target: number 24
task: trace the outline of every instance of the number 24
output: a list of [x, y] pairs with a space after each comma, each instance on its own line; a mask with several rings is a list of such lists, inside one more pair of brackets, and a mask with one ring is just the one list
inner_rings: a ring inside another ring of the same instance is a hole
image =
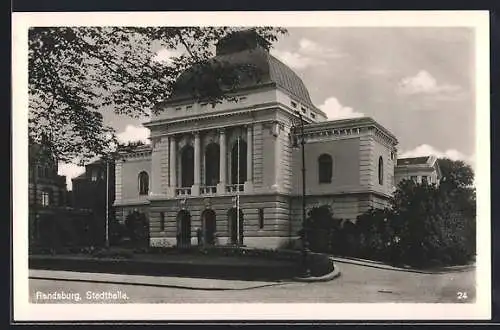
[[467, 293], [468, 292], [457, 292], [457, 299], [462, 300], [464, 300], [468, 298]]

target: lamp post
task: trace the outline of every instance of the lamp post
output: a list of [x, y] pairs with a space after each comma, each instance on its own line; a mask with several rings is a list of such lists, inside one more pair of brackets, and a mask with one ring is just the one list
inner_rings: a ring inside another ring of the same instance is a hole
[[105, 207], [106, 211], [105, 220], [105, 244], [106, 248], [109, 248], [110, 244], [109, 237], [109, 162], [110, 162], [108, 158], [106, 158], [106, 203]]
[[[302, 183], [302, 254], [303, 270], [302, 277], [308, 277], [311, 275], [308, 263], [308, 256], [309, 252], [308, 229], [306, 217], [306, 185], [305, 152], [304, 122], [304, 121], [300, 112], [296, 112], [299, 118], [300, 122], [300, 133], [301, 155], [301, 161]], [[294, 146], [298, 146], [297, 145], [296, 141], [294, 136]], [[294, 134], [296, 134], [296, 127], [294, 127]]]

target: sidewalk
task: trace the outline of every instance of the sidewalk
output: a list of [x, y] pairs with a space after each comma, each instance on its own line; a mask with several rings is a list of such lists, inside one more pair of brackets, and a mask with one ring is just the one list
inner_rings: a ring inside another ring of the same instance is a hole
[[455, 272], [463, 272], [471, 270], [475, 268], [475, 264], [468, 265], [454, 266], [443, 267], [434, 269], [415, 269], [410, 267], [406, 268], [393, 266], [376, 261], [362, 259], [356, 258], [351, 258], [332, 256], [332, 257], [335, 262], [351, 264], [365, 266], [375, 268], [390, 270], [406, 272], [425, 274], [443, 274]]
[[131, 275], [119, 274], [97, 273], [91, 273], [63, 271], [29, 269], [29, 279], [35, 279], [65, 281], [73, 281], [118, 284], [161, 287], [197, 290], [211, 290], [215, 291], [230, 290], [245, 290], [289, 284], [289, 282], [275, 282], [253, 281], [229, 280], [214, 279], [160, 276]]

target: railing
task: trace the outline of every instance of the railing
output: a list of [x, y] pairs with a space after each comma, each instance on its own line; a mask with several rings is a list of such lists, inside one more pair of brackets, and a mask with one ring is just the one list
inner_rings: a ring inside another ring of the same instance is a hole
[[187, 187], [189, 188], [176, 188], [176, 195], [180, 196], [184, 196], [191, 195], [191, 188]]
[[232, 193], [235, 192], [239, 191], [242, 192], [244, 191], [244, 185], [242, 184], [231, 184], [226, 186], [226, 192]]
[[205, 195], [212, 194], [216, 194], [217, 192], [217, 187], [215, 186], [203, 186], [205, 187], [200, 187], [200, 194]]

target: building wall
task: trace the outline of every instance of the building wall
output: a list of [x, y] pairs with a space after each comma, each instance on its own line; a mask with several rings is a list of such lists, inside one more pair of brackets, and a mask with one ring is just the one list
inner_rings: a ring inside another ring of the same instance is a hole
[[149, 186], [151, 191], [152, 172], [151, 171], [151, 157], [144, 158], [127, 158], [124, 162], [120, 162], [121, 166], [117, 166], [119, 172], [115, 174], [121, 176], [120, 185], [120, 200], [117, 199], [120, 203], [147, 200], [148, 196], [147, 195], [139, 196], [139, 185], [138, 176], [140, 172], [145, 171], [149, 177]]
[[[360, 174], [359, 170], [360, 166], [360, 141], [358, 137], [320, 142], [314, 142], [305, 144], [306, 191], [306, 194], [310, 195], [335, 193], [355, 191], [360, 190]], [[319, 155], [326, 153], [332, 156], [333, 164], [332, 179], [331, 183], [319, 183], [318, 161]], [[293, 178], [294, 194], [302, 194], [302, 179], [301, 170], [302, 164], [301, 155], [301, 151], [300, 147], [292, 150], [293, 157], [292, 172], [294, 174]]]
[[422, 176], [427, 176], [431, 179], [430, 183], [438, 183], [438, 176], [435, 168], [431, 167], [399, 167], [401, 168], [396, 167], [395, 172], [395, 181], [397, 185], [404, 179], [411, 179], [413, 175], [417, 177], [417, 183], [422, 183]]
[[[219, 245], [229, 243], [230, 234], [228, 220], [228, 212], [235, 204], [230, 196], [208, 198], [193, 197], [186, 199], [185, 204], [181, 204], [182, 199], [155, 200], [150, 203], [149, 210], [151, 245], [176, 245], [177, 215], [182, 208], [190, 212], [191, 218], [191, 244], [197, 244], [196, 229], [202, 227], [202, 214], [205, 209], [212, 209], [216, 215], [216, 231]], [[243, 212], [244, 224], [244, 245], [249, 246], [260, 246], [275, 247], [288, 240], [291, 234], [289, 197], [276, 194], [272, 195], [240, 195], [240, 208]], [[259, 222], [259, 209], [263, 209], [264, 215], [264, 225], [260, 229]], [[161, 212], [163, 212], [165, 221], [164, 231], [160, 231], [160, 224]]]

